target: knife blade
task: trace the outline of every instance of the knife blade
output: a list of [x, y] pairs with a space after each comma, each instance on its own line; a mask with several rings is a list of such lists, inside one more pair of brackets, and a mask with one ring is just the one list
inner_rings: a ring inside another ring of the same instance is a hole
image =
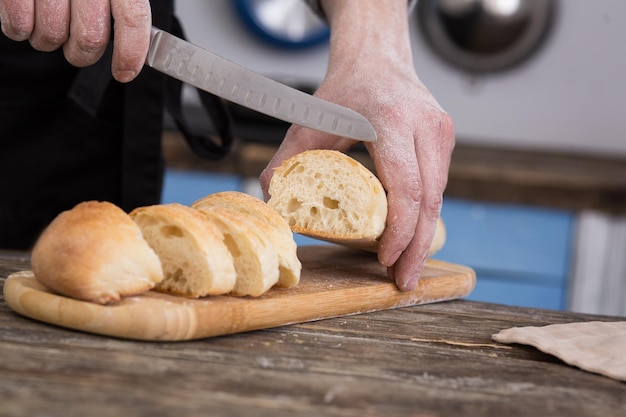
[[146, 65], [181, 81], [245, 107], [281, 120], [331, 134], [363, 141], [376, 142], [376, 133], [370, 122], [362, 115], [354, 111], [311, 95], [273, 80], [159, 29], [152, 27], [150, 46], [146, 61]]

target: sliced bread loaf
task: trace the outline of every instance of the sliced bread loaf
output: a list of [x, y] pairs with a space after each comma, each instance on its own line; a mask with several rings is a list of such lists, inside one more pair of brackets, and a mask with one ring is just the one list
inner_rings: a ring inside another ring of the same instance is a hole
[[224, 236], [224, 240], [232, 255], [236, 272], [237, 279], [231, 295], [244, 296], [260, 296], [278, 282], [279, 268], [278, 255], [276, 250], [269, 240], [270, 228], [262, 221], [253, 216], [249, 216], [230, 208], [214, 206], [197, 209], [202, 213], [214, 224], [218, 226]]
[[234, 191], [226, 191], [207, 195], [190, 206], [200, 210], [213, 207], [225, 207], [256, 218], [266, 226], [263, 230], [268, 233], [267, 238], [277, 251], [279, 264], [279, 276], [277, 286], [285, 288], [293, 287], [299, 283], [301, 271], [301, 264], [297, 255], [297, 246], [294, 240], [292, 231], [284, 218], [275, 210], [262, 200], [245, 193]]
[[137, 208], [129, 214], [141, 229], [145, 239], [158, 255], [161, 260], [165, 278], [155, 287], [159, 291], [189, 297], [200, 297], [211, 295], [228, 293], [235, 287], [236, 275], [233, 259], [225, 241], [225, 237], [217, 226], [201, 213], [189, 207], [174, 203], [172, 204], [156, 205]]
[[384, 188], [375, 175], [358, 162], [341, 152], [329, 150], [311, 150], [299, 154], [285, 161], [275, 170], [269, 186], [270, 199], [267, 203], [284, 217], [294, 232], [337, 243], [351, 242], [353, 246], [370, 246], [384, 231], [387, 212], [387, 202]]
[[[270, 198], [268, 204], [284, 217], [294, 232], [322, 240], [374, 252], [378, 250], [378, 240], [385, 229], [387, 212], [387, 198], [384, 188], [376, 176], [359, 162], [340, 152], [332, 150], [311, 150], [300, 153], [285, 161], [275, 171], [269, 185]], [[438, 219], [436, 234], [430, 249], [431, 255], [440, 249], [445, 241], [445, 228], [442, 220]]]

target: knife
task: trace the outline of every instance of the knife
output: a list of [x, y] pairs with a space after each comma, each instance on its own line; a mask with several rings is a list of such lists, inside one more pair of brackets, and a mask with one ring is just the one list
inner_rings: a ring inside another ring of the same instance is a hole
[[361, 114], [336, 104], [321, 99], [263, 76], [157, 28], [152, 27], [150, 46], [146, 61], [146, 65], [181, 81], [245, 107], [281, 120], [331, 134], [363, 141], [376, 142], [376, 133], [370, 122]]

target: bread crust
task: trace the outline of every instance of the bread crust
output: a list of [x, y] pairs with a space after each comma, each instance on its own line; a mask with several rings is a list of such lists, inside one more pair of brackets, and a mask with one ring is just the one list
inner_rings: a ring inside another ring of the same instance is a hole
[[161, 258], [165, 277], [154, 289], [169, 294], [194, 298], [228, 293], [233, 289], [236, 281], [236, 275], [232, 257], [224, 241], [224, 237], [220, 230], [201, 213], [194, 209], [177, 203], [139, 207], [130, 213], [131, 218], [140, 226], [147, 241]]
[[268, 234], [269, 241], [275, 248], [278, 255], [279, 267], [279, 275], [277, 286], [283, 288], [288, 288], [298, 285], [301, 273], [301, 264], [297, 255], [297, 246], [294, 240], [292, 231], [285, 219], [275, 210], [263, 201], [251, 195], [235, 191], [225, 191], [208, 195], [192, 203], [191, 207], [200, 210], [216, 207], [225, 207], [239, 212], [248, 216], [253, 216], [265, 225], [264, 232]]
[[146, 292], [163, 279], [163, 274], [159, 258], [144, 240], [139, 228], [122, 209], [109, 202], [87, 201], [59, 214], [44, 231], [37, 241], [32, 252], [31, 261], [33, 272], [38, 281], [55, 292], [74, 298], [101, 304], [111, 303], [125, 297]]
[[[376, 176], [360, 163], [347, 155], [335, 150], [309, 150], [296, 155], [283, 162], [275, 171], [269, 186], [270, 199], [267, 203], [284, 217], [294, 232], [325, 241], [372, 252], [377, 252], [379, 239], [386, 227], [387, 201], [385, 190]], [[433, 255], [444, 246], [446, 233], [443, 221], [439, 217], [434, 238], [428, 255]]]
[[332, 150], [309, 150], [296, 155], [282, 163], [275, 171], [269, 186], [270, 197], [268, 204], [280, 213], [287, 221], [294, 232], [324, 240], [342, 242], [375, 242], [381, 235], [385, 227], [387, 212], [387, 202], [384, 188], [376, 176], [361, 164], [343, 153]]
[[256, 217], [247, 215], [231, 208], [215, 206], [203, 208], [197, 211], [206, 215], [209, 220], [218, 226], [225, 237], [226, 244], [231, 252], [237, 274], [237, 279], [235, 285], [230, 294], [238, 296], [249, 296], [258, 297], [267, 291], [278, 282], [279, 270], [278, 253], [268, 237], [270, 234], [269, 227]]

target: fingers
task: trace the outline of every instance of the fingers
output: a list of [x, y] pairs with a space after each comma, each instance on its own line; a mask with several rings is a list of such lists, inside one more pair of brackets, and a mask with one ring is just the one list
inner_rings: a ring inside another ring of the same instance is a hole
[[442, 201], [440, 195], [435, 194], [425, 198], [420, 211], [414, 235], [408, 246], [395, 263], [388, 270], [390, 278], [395, 281], [399, 289], [406, 291], [411, 291], [415, 289], [423, 270], [435, 234]]
[[70, 63], [76, 66], [82, 67], [90, 65], [96, 62], [103, 55], [110, 37], [110, 13], [108, 0], [92, 0], [88, 1], [80, 0], [72, 0], [70, 8], [70, 35], [68, 40], [63, 46], [63, 51], [66, 58]]
[[92, 65], [100, 59], [105, 51], [111, 36], [111, 20], [115, 21], [115, 38], [113, 51], [112, 74], [119, 82], [127, 82], [135, 78], [143, 67], [149, 46], [151, 24], [151, 10], [149, 0], [0, 0], [0, 20], [3, 32], [11, 39], [18, 41], [28, 40], [35, 49], [42, 51], [51, 51], [62, 48], [68, 63], [80, 67]]
[[29, 39], [34, 28], [35, 24], [35, 5], [34, 0], [0, 0], [0, 25], [4, 34], [9, 38], [16, 41], [23, 41]]
[[388, 274], [391, 279], [395, 281], [399, 289], [403, 291], [411, 291], [415, 289], [423, 270], [428, 254], [429, 249], [435, 234], [439, 210], [427, 210], [423, 208], [421, 209], [414, 235], [408, 246], [395, 263], [388, 270]]
[[135, 78], [142, 68], [148, 52], [152, 22], [151, 17], [151, 10], [149, 0], [111, 0], [111, 8], [115, 24], [114, 34], [115, 38], [113, 53], [112, 71], [114, 78], [121, 82], [127, 82]]
[[48, 0], [37, 2], [35, 10], [35, 24], [30, 39], [30, 43], [35, 49], [46, 52], [56, 50], [68, 40], [69, 36], [69, 27], [67, 23], [70, 21], [70, 4], [69, 0]]
[[[408, 291], [414, 290], [424, 267], [435, 232], [442, 204], [442, 198], [446, 183], [451, 153], [454, 147], [454, 131], [452, 122], [447, 114], [441, 113], [425, 119], [424, 127], [418, 130], [416, 139], [417, 155], [422, 190], [420, 194], [419, 213], [413, 237], [396, 262], [388, 270], [389, 275], [396, 283], [401, 290]], [[428, 126], [428, 121], [438, 124], [435, 126]]]
[[[405, 250], [413, 238], [417, 225], [420, 208], [422, 187], [414, 142], [412, 140], [394, 144], [394, 155], [384, 155], [385, 151], [378, 151], [375, 144], [372, 152], [375, 158], [377, 173], [387, 192], [388, 208], [386, 227], [379, 244], [378, 253], [379, 260], [383, 265], [390, 266], [394, 264]], [[404, 132], [408, 137], [413, 135], [409, 132]], [[387, 138], [382, 138], [381, 143]]]
[[0, 16], [3, 32], [11, 39], [18, 41], [29, 40], [34, 49], [41, 51], [52, 51], [62, 47], [65, 56], [69, 63], [81, 67], [93, 64], [102, 56], [110, 36], [110, 23], [111, 18], [109, 0], [0, 0]]

